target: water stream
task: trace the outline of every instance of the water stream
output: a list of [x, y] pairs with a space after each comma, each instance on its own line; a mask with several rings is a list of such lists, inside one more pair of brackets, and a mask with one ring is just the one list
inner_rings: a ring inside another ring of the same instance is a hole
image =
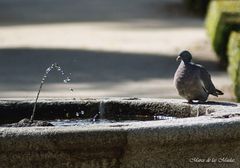
[[[61, 75], [63, 78], [63, 82], [67, 84], [67, 83], [71, 81], [71, 77], [70, 79], [71, 73], [68, 76], [63, 70], [61, 66], [60, 67], [57, 63], [53, 63], [50, 67], [47, 68], [41, 80], [39, 88], [37, 94], [34, 104], [34, 105], [31, 117], [30, 118], [30, 122], [33, 122], [35, 116], [37, 104], [39, 97], [40, 93], [45, 82], [47, 78], [49, 73], [53, 70], [57, 70]], [[93, 116], [91, 120], [93, 122], [97, 122], [95, 121], [103, 118], [105, 108], [104, 107], [104, 100], [102, 100], [99, 105], [99, 109], [98, 113]], [[80, 111], [82, 112], [76, 112], [76, 116], [83, 115], [84, 113], [84, 111]], [[70, 90], [72, 92], [74, 91], [71, 87]], [[75, 98], [72, 99], [75, 100]], [[64, 121], [67, 122], [67, 121], [68, 120]], [[75, 120], [74, 122], [76, 122]], [[62, 123], [61, 121], [60, 123]]]
[[[43, 124], [59, 126], [81, 126], [85, 125], [103, 123], [124, 122], [140, 121], [159, 120], [165, 120], [174, 119], [174, 117], [169, 117], [160, 115], [154, 116], [115, 116], [114, 118], [110, 118], [106, 119], [105, 116], [105, 106], [106, 102], [105, 100], [101, 100], [99, 104], [98, 112], [93, 116], [89, 119], [84, 119], [80, 118], [86, 113], [84, 111], [76, 112], [76, 118], [72, 119], [59, 119], [50, 121], [46, 121], [48, 122]], [[47, 78], [49, 73], [53, 70], [57, 70], [61, 75], [63, 79], [63, 82], [67, 84], [67, 83], [71, 81], [71, 73], [67, 75], [66, 74], [61, 67], [57, 63], [53, 63], [50, 67], [47, 68], [41, 80], [40, 84], [34, 104], [33, 110], [31, 115], [30, 120], [26, 119], [21, 120], [19, 123], [25, 125], [25, 124], [30, 125], [35, 122], [38, 124], [38, 121], [34, 121], [35, 113], [36, 113], [37, 103], [43, 86]], [[71, 87], [70, 90], [72, 92], [74, 91]], [[77, 100], [74, 97], [73, 100]]]
[[[35, 101], [32, 113], [30, 120], [31, 123], [34, 119], [37, 105], [37, 102], [39, 98], [40, 93], [45, 82], [47, 78], [49, 73], [53, 70], [57, 70], [59, 73], [60, 71], [60, 73], [63, 78], [63, 82], [66, 83], [70, 82], [71, 80], [70, 75], [71, 77], [71, 73], [68, 75], [66, 75], [62, 68], [57, 63], [53, 63], [50, 67], [47, 68], [44, 74], [40, 83], [40, 87], [39, 87], [37, 95]], [[74, 91], [71, 87], [70, 90], [72, 92]], [[75, 99], [74, 97], [73, 99]]]

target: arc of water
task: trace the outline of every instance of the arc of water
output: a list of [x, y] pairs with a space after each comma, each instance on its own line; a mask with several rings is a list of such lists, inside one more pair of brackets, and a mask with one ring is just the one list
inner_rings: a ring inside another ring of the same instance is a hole
[[[41, 81], [40, 86], [38, 90], [38, 92], [35, 100], [33, 109], [32, 114], [30, 118], [30, 122], [33, 122], [35, 115], [37, 104], [38, 99], [44, 83], [47, 77], [47, 76], [51, 70], [52, 71], [54, 69], [55, 69], [60, 72], [63, 77], [65, 77], [65, 73], [64, 72], [60, 66], [56, 63], [54, 63], [49, 67], [47, 68], [45, 72]], [[66, 76], [67, 77], [63, 79], [63, 82], [66, 83], [70, 82], [71, 80], [70, 76]], [[73, 93], [73, 89], [71, 88], [70, 89]]]

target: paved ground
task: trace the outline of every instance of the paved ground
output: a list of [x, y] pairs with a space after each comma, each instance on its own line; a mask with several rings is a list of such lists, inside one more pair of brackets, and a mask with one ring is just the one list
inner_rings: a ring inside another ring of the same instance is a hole
[[[124, 0], [120, 1], [104, 0], [83, 0], [79, 1], [71, 0], [39, 0], [35, 1], [29, 0], [0, 0], [0, 70], [1, 74], [0, 83], [0, 97], [35, 97], [42, 76], [46, 68], [56, 61], [67, 73], [71, 72], [72, 83], [63, 85], [61, 77], [54, 72], [50, 74], [42, 93], [40, 97], [96, 97], [121, 96], [177, 98], [178, 96], [172, 82], [174, 73], [178, 65], [175, 58], [182, 49], [189, 49], [193, 52], [195, 62], [201, 63], [209, 69], [217, 88], [224, 90], [225, 94], [221, 99], [232, 99], [231, 83], [225, 71], [219, 69], [216, 57], [211, 50], [204, 28], [204, 23], [203, 19], [195, 17], [185, 11], [180, 0], [134, 0], [130, 1]], [[74, 93], [68, 90], [73, 87]]]

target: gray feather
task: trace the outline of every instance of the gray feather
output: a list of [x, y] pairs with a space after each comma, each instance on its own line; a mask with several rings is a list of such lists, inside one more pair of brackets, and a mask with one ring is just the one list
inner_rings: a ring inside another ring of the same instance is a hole
[[190, 102], [193, 100], [206, 101], [208, 98], [209, 94], [211, 94], [215, 96], [221, 95], [224, 93], [217, 89], [216, 89], [213, 83], [212, 82], [210, 74], [207, 71], [204, 67], [198, 64], [193, 64], [195, 63], [191, 62], [192, 57], [190, 53], [188, 51], [184, 51], [178, 56], [180, 56], [182, 61], [181, 62], [178, 68], [175, 73], [174, 78], [174, 82], [180, 96], [184, 97], [186, 99]]
[[221, 94], [222, 92], [220, 91], [221, 93], [218, 92], [218, 90], [217, 90], [212, 82], [211, 77], [210, 75], [204, 67], [200, 67], [200, 77], [204, 85], [204, 87], [208, 93], [209, 94], [213, 94], [211, 95], [217, 96]]

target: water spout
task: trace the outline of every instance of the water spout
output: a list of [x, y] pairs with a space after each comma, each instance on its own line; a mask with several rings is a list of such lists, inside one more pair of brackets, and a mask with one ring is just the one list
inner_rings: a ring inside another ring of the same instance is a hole
[[104, 118], [105, 110], [105, 102], [103, 99], [101, 102], [100, 100], [99, 107], [100, 118]]
[[[46, 81], [47, 77], [51, 70], [52, 71], [54, 69], [55, 69], [59, 72], [60, 72], [63, 78], [64, 78], [63, 81], [65, 83], [67, 83], [71, 81], [70, 75], [72, 74], [70, 72], [69, 76], [65, 76], [65, 72], [62, 69], [57, 63], [53, 63], [50, 67], [47, 68], [44, 74], [40, 83], [40, 87], [39, 87], [37, 95], [35, 100], [33, 109], [32, 114], [30, 120], [30, 122], [33, 122], [35, 115], [37, 103], [38, 99], [44, 83]], [[73, 93], [73, 89], [71, 88], [70, 89]]]
[[97, 119], [103, 119], [104, 118], [105, 110], [105, 102], [103, 99], [101, 102], [100, 100], [98, 111], [98, 113], [93, 116], [92, 121], [92, 122], [96, 122]]

